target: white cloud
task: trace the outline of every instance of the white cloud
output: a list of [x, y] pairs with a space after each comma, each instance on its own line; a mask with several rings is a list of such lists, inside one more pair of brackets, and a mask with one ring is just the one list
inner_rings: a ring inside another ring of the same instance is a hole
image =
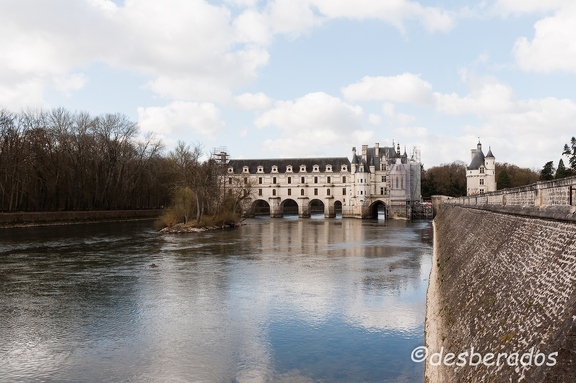
[[[346, 153], [351, 142], [371, 142], [366, 140], [372, 140], [374, 135], [372, 131], [364, 131], [361, 126], [361, 120], [363, 116], [362, 108], [348, 104], [337, 98], [321, 92], [308, 94], [294, 101], [278, 101], [273, 109], [265, 112], [255, 120], [255, 125], [261, 129], [273, 127], [279, 130], [281, 138], [277, 139], [269, 139], [264, 141], [263, 150], [272, 152], [284, 157], [321, 155], [335, 147], [343, 147]], [[317, 142], [323, 142], [320, 147]]]
[[261, 92], [253, 94], [254, 93], [245, 93], [235, 97], [234, 99], [236, 105], [243, 109], [250, 110], [262, 110], [270, 108], [273, 104], [273, 100]]
[[552, 16], [544, 18], [535, 23], [534, 27], [535, 31], [534, 38], [530, 42], [525, 36], [517, 39], [514, 46], [513, 53], [520, 68], [525, 71], [536, 72], [550, 72], [555, 71], [576, 72], [576, 42], [573, 37], [576, 33], [576, 2], [569, 7], [567, 6], [558, 11]]
[[341, 90], [344, 96], [347, 100], [378, 100], [422, 104], [429, 104], [434, 101], [431, 84], [423, 80], [417, 75], [409, 73], [405, 73], [397, 76], [382, 76], [374, 77], [366, 76], [359, 82], [349, 85]]
[[537, 0], [497, 0], [494, 4], [493, 9], [498, 13], [506, 15], [510, 13], [516, 14], [527, 13], [538, 13], [551, 11], [573, 3], [573, 0], [549, 0], [545, 1]]
[[487, 116], [513, 110], [515, 106], [514, 99], [514, 94], [510, 86], [502, 83], [493, 78], [485, 78], [481, 80], [471, 80], [472, 84], [472, 88], [470, 92], [467, 96], [461, 97], [455, 93], [445, 94], [435, 93], [438, 110], [444, 113], [453, 115], [472, 114]]
[[382, 120], [382, 119], [379, 115], [371, 113], [368, 117], [368, 122], [371, 124], [376, 126], [380, 124]]
[[[483, 142], [492, 145], [493, 149], [499, 153], [497, 160], [510, 162], [520, 166], [533, 166], [535, 158], [540, 158], [543, 162], [551, 156], [559, 156], [561, 146], [568, 141], [570, 133], [573, 129], [573, 123], [576, 119], [576, 102], [572, 100], [549, 97], [537, 99], [518, 99], [509, 85], [504, 84], [493, 78], [483, 78], [473, 82], [469, 94], [462, 96], [455, 94], [436, 94], [438, 111], [446, 114], [459, 116], [474, 115], [478, 117], [478, 122], [465, 125], [459, 130], [468, 136], [475, 137], [481, 136]], [[467, 155], [464, 159], [469, 160]]]
[[147, 132], [153, 132], [159, 134], [177, 134], [184, 137], [183, 141], [195, 140], [194, 136], [199, 134], [206, 138], [211, 139], [224, 127], [224, 123], [220, 119], [220, 113], [218, 109], [214, 104], [208, 103], [203, 103], [176, 101], [165, 107], [158, 107], [138, 108], [138, 123], [142, 131]]
[[388, 23], [403, 31], [405, 22], [409, 20], [415, 20], [419, 21], [431, 32], [442, 31], [446, 32], [452, 29], [455, 23], [455, 17], [452, 13], [431, 7], [424, 7], [417, 2], [402, 0], [388, 1], [358, 0], [353, 2], [346, 0], [311, 0], [321, 13], [331, 18], [347, 18], [360, 20], [369, 19], [378, 19]]

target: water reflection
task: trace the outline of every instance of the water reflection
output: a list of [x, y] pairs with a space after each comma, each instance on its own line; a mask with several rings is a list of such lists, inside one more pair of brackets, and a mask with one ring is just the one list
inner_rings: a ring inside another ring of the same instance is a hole
[[0, 381], [21, 381], [238, 382], [410, 382], [423, 380], [422, 366], [410, 362], [410, 351], [423, 342], [425, 296], [431, 256], [431, 230], [429, 222], [372, 222], [349, 219], [288, 219], [255, 219], [239, 229], [177, 236], [160, 235], [152, 231], [149, 223], [125, 223], [5, 230], [0, 245], [0, 352]]

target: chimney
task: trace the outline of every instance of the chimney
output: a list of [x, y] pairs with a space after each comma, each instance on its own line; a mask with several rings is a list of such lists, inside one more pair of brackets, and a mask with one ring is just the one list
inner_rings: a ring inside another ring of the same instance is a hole
[[367, 161], [367, 151], [368, 145], [362, 145], [362, 157], [364, 161]]
[[375, 156], [378, 157], [379, 157], [379, 143], [375, 143]]

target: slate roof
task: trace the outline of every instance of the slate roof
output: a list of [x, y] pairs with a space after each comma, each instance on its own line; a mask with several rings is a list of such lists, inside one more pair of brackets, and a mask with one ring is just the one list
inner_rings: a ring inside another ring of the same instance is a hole
[[292, 173], [300, 173], [300, 165], [306, 165], [306, 173], [312, 173], [314, 165], [319, 165], [319, 172], [325, 172], [326, 168], [326, 165], [332, 165], [333, 172], [339, 172], [341, 169], [341, 165], [347, 165], [348, 172], [350, 169], [350, 160], [345, 157], [327, 157], [323, 158], [297, 158], [275, 159], [234, 159], [229, 161], [228, 167], [232, 167], [235, 174], [242, 173], [244, 166], [248, 166], [250, 174], [254, 174], [257, 173], [258, 166], [263, 166], [263, 173], [271, 173], [273, 165], [278, 166], [278, 173], [285, 173], [288, 165], [292, 165]]
[[481, 166], [485, 164], [485, 157], [481, 149], [478, 149], [470, 164], [468, 168], [468, 170], [478, 170]]

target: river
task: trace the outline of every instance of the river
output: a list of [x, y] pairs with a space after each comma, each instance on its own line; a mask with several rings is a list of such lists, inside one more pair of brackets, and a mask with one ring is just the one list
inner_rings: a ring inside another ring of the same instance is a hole
[[410, 351], [424, 343], [425, 296], [432, 257], [432, 230], [430, 221], [378, 221], [292, 217], [279, 219], [261, 218], [248, 220], [246, 225], [235, 229], [179, 235], [164, 235], [153, 231], [151, 222], [131, 222], [7, 229], [0, 230], [0, 382], [291, 382], [423, 382], [423, 365], [411, 362]]

